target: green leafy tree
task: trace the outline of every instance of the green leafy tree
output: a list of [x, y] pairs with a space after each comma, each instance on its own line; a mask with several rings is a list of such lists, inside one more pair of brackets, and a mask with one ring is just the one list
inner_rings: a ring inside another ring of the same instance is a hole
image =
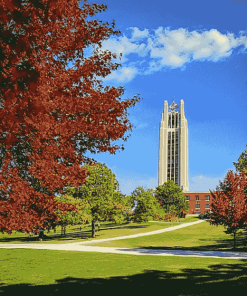
[[155, 215], [161, 214], [162, 210], [160, 209], [160, 205], [157, 200], [154, 196], [154, 193], [152, 189], [148, 190], [144, 190], [142, 187], [138, 187], [131, 193], [132, 200], [137, 202], [136, 208], [134, 209], [134, 213], [133, 217], [135, 221], [142, 221], [146, 222], [150, 220], [152, 220], [157, 216]]
[[56, 225], [60, 225], [61, 227], [61, 234], [65, 234], [67, 225], [79, 225], [87, 223], [92, 220], [91, 217], [90, 205], [87, 201], [67, 195], [57, 196], [57, 201], [62, 203], [67, 204], [67, 203], [72, 204], [75, 206], [76, 210], [74, 211], [69, 210], [64, 212], [65, 211], [58, 210], [58, 214], [60, 218], [59, 222], [56, 223]]
[[174, 184], [173, 180], [168, 180], [168, 181], [164, 183], [164, 184], [157, 187], [155, 191], [155, 196], [156, 198], [160, 203], [163, 208], [168, 214], [172, 214], [177, 217], [181, 215], [181, 213], [183, 210], [187, 212], [189, 211], [189, 206], [184, 195], [181, 188], [175, 184]]
[[127, 196], [123, 194], [119, 191], [117, 191], [113, 193], [112, 209], [109, 209], [108, 218], [108, 220], [111, 220], [115, 222], [116, 223], [122, 223], [128, 220], [128, 213], [130, 210], [132, 206], [132, 204], [130, 196]]
[[115, 176], [109, 168], [104, 164], [96, 163], [98, 164], [84, 165], [88, 169], [89, 175], [84, 182], [83, 186], [76, 188], [68, 187], [66, 191], [67, 194], [77, 198], [81, 199], [89, 204], [91, 214], [92, 230], [92, 237], [95, 237], [95, 222], [102, 220], [106, 221], [112, 218], [116, 220], [117, 214], [121, 213], [126, 208], [121, 203], [121, 196], [118, 192], [119, 186]]
[[[241, 172], [244, 171], [247, 176], [247, 150], [244, 150], [241, 154], [239, 158], [238, 157], [238, 162], [233, 162], [233, 163], [235, 167], [237, 172]], [[247, 148], [247, 145], [246, 146]]]

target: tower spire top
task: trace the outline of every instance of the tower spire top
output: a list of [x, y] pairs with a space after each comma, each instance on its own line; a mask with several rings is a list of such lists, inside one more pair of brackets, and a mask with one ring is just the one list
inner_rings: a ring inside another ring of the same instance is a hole
[[169, 108], [171, 112], [173, 112], [177, 109], [179, 108], [177, 104], [175, 102], [175, 98], [173, 98], [173, 101], [171, 105], [169, 105]]

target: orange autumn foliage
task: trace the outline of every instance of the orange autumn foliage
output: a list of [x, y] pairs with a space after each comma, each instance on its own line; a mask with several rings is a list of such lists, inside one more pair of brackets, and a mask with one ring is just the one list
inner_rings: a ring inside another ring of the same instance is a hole
[[169, 214], [164, 217], [164, 221], [177, 221], [178, 218], [173, 214], [171, 213]]
[[[62, 191], [64, 187], [69, 185], [76, 187], [83, 185], [88, 171], [81, 166], [88, 159], [83, 155], [88, 151], [92, 152], [107, 151], [113, 153], [123, 147], [111, 144], [113, 140], [121, 139], [126, 140], [125, 133], [132, 128], [125, 111], [139, 101], [137, 97], [122, 101], [123, 87], [103, 87], [100, 79], [118, 68], [118, 64], [112, 62], [114, 55], [108, 51], [101, 51], [99, 47], [102, 41], [119, 32], [95, 19], [88, 20], [88, 17], [105, 10], [107, 6], [84, 3], [80, 8], [77, 0], [7, 0], [0, 0], [0, 137], [1, 141], [0, 150], [0, 230], [9, 232], [13, 230], [37, 232], [40, 227], [46, 228], [59, 219], [57, 209], [62, 211], [75, 210], [74, 206], [56, 201], [55, 194]], [[97, 46], [90, 57], [84, 57], [84, 49], [91, 45]]]
[[211, 192], [213, 199], [212, 199], [210, 219], [210, 224], [215, 225], [224, 225], [227, 229], [227, 233], [233, 233], [241, 229], [246, 229], [247, 217], [247, 177], [244, 171], [239, 174], [229, 171], [226, 178], [225, 178], [224, 182], [220, 182], [220, 186], [218, 186], [216, 190]]

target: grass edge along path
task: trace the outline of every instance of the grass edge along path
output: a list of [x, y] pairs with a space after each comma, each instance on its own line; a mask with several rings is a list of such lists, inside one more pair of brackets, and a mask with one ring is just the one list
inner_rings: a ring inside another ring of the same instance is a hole
[[[93, 252], [122, 254], [135, 255], [145, 255], [168, 256], [205, 257], [223, 258], [230, 259], [247, 259], [247, 253], [232, 252], [210, 251], [195, 250], [188, 248], [184, 250], [180, 248], [180, 250], [168, 249], [168, 250], [161, 247], [151, 247], [143, 246], [145, 247], [130, 246], [133, 248], [118, 248], [94, 246], [86, 246], [80, 243], [75, 243], [73, 244], [48, 244], [44, 245], [38, 244], [20, 244], [18, 245], [16, 244], [0, 246], [2, 248], [11, 248], [19, 249], [17, 248], [28, 249], [42, 249], [62, 251], [70, 251]], [[145, 236], [149, 235], [157, 237], [154, 233], [161, 233], [174, 230], [178, 230], [187, 226], [192, 226], [199, 223], [204, 221], [198, 221], [195, 223], [189, 223], [186, 225], [174, 226], [169, 229], [157, 230], [152, 232], [146, 233], [142, 233], [134, 235], [122, 237], [120, 239], [127, 239], [130, 237], [135, 237]], [[120, 238], [107, 239], [109, 240], [104, 239], [103, 241], [116, 240]]]
[[136, 248], [160, 250], [169, 250], [198, 251], [208, 251], [212, 252], [219, 251], [226, 251], [247, 252], [247, 240], [244, 233], [239, 233], [237, 240], [237, 247], [233, 250], [233, 236], [224, 233], [224, 226], [216, 226], [210, 225], [208, 221], [205, 222], [207, 223], [190, 225], [189, 227], [181, 229], [171, 232], [167, 232], [147, 237], [133, 238], [122, 240], [100, 242], [94, 241], [91, 246], [120, 248]]
[[122, 236], [111, 238], [103, 239], [99, 239], [96, 241], [90, 240], [92, 241], [86, 241], [81, 243], [81, 242], [77, 244], [83, 245], [86, 244], [99, 243], [103, 242], [116, 240], [129, 239], [139, 237], [154, 235], [159, 234], [165, 232], [173, 231], [179, 229], [203, 222], [205, 222], [205, 220], [200, 220], [198, 221], [180, 224], [175, 226], [171, 226], [166, 228], [149, 232], [139, 233], [131, 235]]
[[[18, 232], [18, 237], [9, 236], [5, 234], [2, 236], [0, 232], [0, 243], [7, 244], [32, 244], [30, 243], [39, 244], [54, 244], [74, 243], [76, 242], [81, 243], [87, 241], [97, 241], [100, 239], [106, 239], [114, 237], [121, 237], [135, 233], [143, 233], [153, 231], [159, 229], [164, 229], [179, 224], [190, 223], [186, 221], [192, 219], [187, 218], [180, 222], [173, 222], [159, 223], [159, 221], [155, 221], [156, 223], [147, 222], [139, 223], [133, 223], [121, 225], [110, 227], [101, 227], [100, 231], [96, 230], [96, 238], [91, 238], [91, 229], [78, 232], [68, 233], [68, 231], [64, 237], [58, 234], [54, 235], [50, 234], [40, 241], [38, 237], [34, 237], [28, 238], [27, 236], [21, 237]], [[195, 220], [198, 221], [198, 219]]]
[[[20, 237], [7, 237], [6, 235], [2, 239], [0, 236], [0, 243], [13, 244], [28, 244], [32, 243], [37, 244], [59, 244], [80, 242], [91, 241], [96, 241], [102, 237], [106, 238], [117, 237], [128, 235], [134, 232], [138, 233], [143, 232], [147, 232], [151, 230], [147, 228], [154, 229], [150, 231], [153, 231], [161, 228], [163, 229], [172, 226], [168, 224], [163, 225], [155, 223], [155, 226], [151, 223], [138, 224], [140, 225], [132, 224], [128, 224], [121, 226], [100, 228], [100, 230], [96, 229], [96, 237], [92, 239], [91, 232], [91, 228], [90, 230], [75, 232], [68, 232], [63, 236], [60, 234], [52, 235], [48, 235], [40, 241], [38, 236], [29, 238], [27, 236], [23, 237], [19, 236]], [[172, 224], [177, 224], [176, 222]]]
[[198, 251], [178, 250], [174, 249], [170, 250], [142, 248], [120, 248], [106, 247], [90, 246], [78, 245], [66, 244], [68, 245], [63, 244], [45, 245], [35, 244], [37, 245], [8, 245], [4, 247], [0, 247], [0, 249], [23, 249], [52, 250], [60, 252], [63, 251], [69, 251], [89, 253], [107, 253], [127, 255], [132, 255], [165, 256], [188, 257], [202, 257], [213, 258], [232, 259], [236, 260], [237, 259], [243, 259], [247, 260], [247, 253], [241, 252], [228, 252], [214, 251], [216, 252], [208, 251]]
[[[170, 228], [167, 224], [167, 227], [149, 232], [145, 232], [128, 235], [121, 236], [117, 236], [112, 238], [98, 239], [91, 239], [93, 240], [74, 242], [64, 243], [61, 245], [82, 245], [105, 242], [116, 240], [128, 239], [145, 236], [154, 235], [162, 233], [167, 231], [171, 231], [179, 229], [186, 227], [203, 222], [205, 221], [203, 220], [193, 222], [185, 223], [178, 225], [174, 226], [170, 226]], [[48, 246], [46, 247], [57, 245], [53, 243], [51, 243], [39, 244], [35, 242], [36, 243], [24, 243], [18, 244], [19, 243], [10, 244], [12, 243], [3, 244], [5, 243], [0, 244], [0, 248], [3, 248], [8, 246], [11, 247], [12, 245], [17, 247], [19, 245], [24, 247], [25, 245], [30, 247], [38, 245], [43, 245]]]

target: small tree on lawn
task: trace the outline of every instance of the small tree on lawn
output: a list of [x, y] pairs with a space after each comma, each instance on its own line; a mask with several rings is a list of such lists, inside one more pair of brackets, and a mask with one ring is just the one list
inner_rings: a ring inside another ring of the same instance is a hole
[[132, 200], [137, 202], [137, 205], [134, 211], [134, 213], [133, 217], [135, 221], [142, 221], [146, 222], [155, 218], [157, 214], [161, 214], [161, 212], [160, 205], [157, 200], [154, 196], [152, 190], [145, 190], [141, 187], [137, 187], [131, 194]]
[[[92, 165], [86, 165], [89, 175], [86, 180], [82, 187], [74, 188], [71, 187], [67, 188], [66, 193], [74, 197], [75, 198], [79, 198], [88, 203], [90, 208], [91, 213], [92, 231], [92, 237], [95, 237], [95, 222], [99, 220], [107, 220], [111, 219], [112, 215], [120, 214], [124, 210], [124, 206], [121, 202], [121, 196], [117, 193], [119, 186], [115, 176], [108, 167], [104, 164], [97, 163]], [[116, 217], [113, 218], [116, 219]]]
[[189, 211], [189, 206], [183, 193], [181, 188], [175, 184], [172, 180], [168, 180], [168, 181], [164, 183], [164, 184], [157, 187], [155, 191], [155, 196], [158, 201], [162, 203], [161, 204], [164, 209], [168, 214], [172, 214], [178, 217], [180, 216], [183, 210], [187, 212]]
[[246, 193], [247, 178], [244, 171], [239, 174], [229, 171], [226, 178], [221, 182], [219, 187], [218, 185], [215, 191], [210, 191], [212, 196], [210, 219], [209, 221], [211, 225], [224, 225], [226, 228], [226, 233], [233, 234], [234, 238], [234, 249], [236, 244], [236, 234], [239, 229], [246, 229], [247, 217], [247, 197]]

